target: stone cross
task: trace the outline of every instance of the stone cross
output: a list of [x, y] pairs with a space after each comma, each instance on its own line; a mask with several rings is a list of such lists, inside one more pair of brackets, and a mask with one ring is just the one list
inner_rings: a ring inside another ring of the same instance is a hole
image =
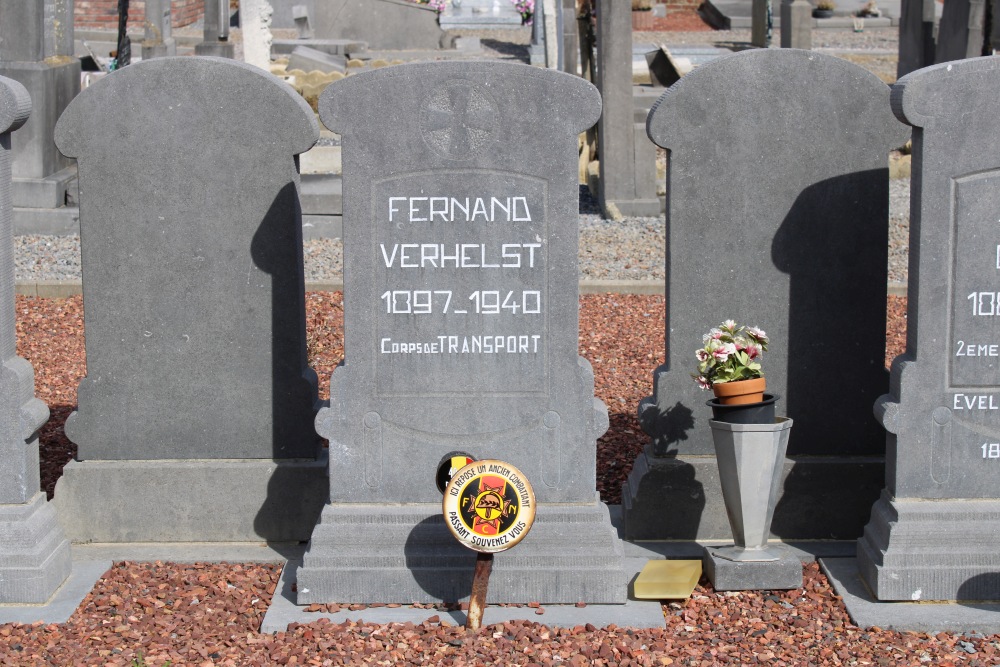
[[[175, 541], [186, 530], [231, 537], [287, 533], [293, 514], [276, 502], [280, 488], [266, 489], [276, 463], [317, 459], [319, 442], [311, 423], [317, 409], [316, 378], [306, 361], [301, 212], [296, 158], [318, 139], [318, 125], [308, 105], [278, 79], [244, 63], [219, 59], [164, 58], [137, 63], [89, 87], [65, 112], [56, 130], [59, 149], [78, 159], [80, 187], [88, 195], [81, 203], [81, 245], [87, 352], [87, 377], [80, 382], [77, 411], [67, 419], [66, 433], [78, 446], [79, 467], [68, 468], [55, 497], [69, 505], [91, 482], [87, 472], [128, 476], [127, 466], [98, 463], [125, 460], [150, 469], [147, 474], [191, 476], [184, 494], [163, 503], [179, 503], [176, 517], [170, 517], [166, 504], [156, 508], [154, 486], [146, 499], [132, 499], [126, 517], [81, 523], [123, 537], [126, 524], [138, 531], [174, 531]], [[217, 506], [186, 508], [184, 503], [232, 483], [241, 501], [216, 497]], [[267, 508], [251, 507], [258, 493], [271, 499]], [[225, 459], [232, 476], [214, 473]], [[250, 514], [225, 516], [237, 504]], [[141, 504], [148, 503], [154, 517], [141, 517]], [[188, 462], [178, 469], [164, 460]]]
[[0, 76], [0, 604], [40, 604], [46, 602], [67, 577], [71, 569], [70, 546], [56, 520], [56, 514], [40, 490], [38, 429], [48, 420], [48, 407], [34, 396], [34, 374], [30, 363], [16, 354], [13, 217], [11, 191], [11, 133], [26, 123], [31, 111], [31, 101], [26, 89], [14, 80]]
[[898, 81], [892, 88], [892, 106], [899, 118], [913, 127], [913, 173], [906, 353], [893, 360], [889, 392], [877, 400], [874, 411], [886, 429], [886, 488], [872, 510], [871, 520], [858, 547], [859, 570], [872, 591], [880, 600], [1000, 600], [1000, 533], [996, 529], [1000, 508], [1000, 320], [1000, 132], [996, 103], [1000, 87], [1000, 58], [990, 57], [956, 61], [919, 70]]
[[[371, 601], [456, 600], [468, 595], [475, 557], [451, 538], [441, 513], [441, 496], [433, 481], [439, 464], [453, 450], [509, 462], [527, 475], [540, 504], [533, 529], [512, 559], [498, 558], [490, 593], [492, 600], [624, 601], [621, 552], [605, 507], [595, 499], [596, 438], [607, 429], [607, 408], [593, 396], [593, 370], [578, 354], [578, 233], [577, 136], [596, 121], [601, 110], [598, 91], [583, 79], [557, 71], [499, 62], [413, 64], [382, 69], [334, 82], [319, 100], [322, 122], [344, 137], [345, 305], [345, 363], [331, 375], [331, 406], [318, 415], [317, 430], [331, 441], [330, 501], [315, 529], [298, 580], [298, 603], [354, 599]], [[567, 529], [587, 539], [560, 539]]]
[[[878, 494], [877, 480], [857, 457], [880, 456], [885, 442], [868, 406], [886, 389], [888, 377], [884, 367], [888, 224], [888, 152], [906, 141], [907, 131], [890, 113], [888, 87], [873, 74], [842, 60], [799, 49], [747, 51], [713, 60], [681, 78], [657, 103], [646, 122], [650, 138], [669, 151], [665, 348], [666, 363], [654, 371], [654, 393], [639, 406], [640, 422], [653, 441], [641, 454], [622, 494], [626, 534], [637, 539], [726, 538], [729, 529], [718, 500], [707, 399], [712, 398], [691, 380], [703, 334], [727, 318], [763, 328], [773, 341], [763, 363], [769, 393], [780, 395], [780, 412], [794, 420], [787, 453], [806, 458], [786, 486], [787, 494], [777, 507], [773, 527], [776, 534], [813, 531], [814, 538], [855, 538], [863, 524], [868, 500]], [[796, 481], [803, 475], [836, 480], [842, 466], [857, 479], [871, 479], [866, 491], [854, 493]], [[788, 512], [798, 502], [813, 513]]]

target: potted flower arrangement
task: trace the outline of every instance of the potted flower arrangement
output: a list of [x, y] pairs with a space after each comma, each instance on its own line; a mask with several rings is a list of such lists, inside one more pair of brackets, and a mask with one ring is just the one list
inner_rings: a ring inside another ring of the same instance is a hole
[[[733, 547], [707, 548], [704, 563], [711, 579], [720, 559], [748, 563], [788, 560], [784, 553], [768, 544], [771, 523], [781, 480], [781, 473], [792, 421], [774, 416], [775, 395], [764, 393], [766, 385], [761, 366], [762, 354], [768, 350], [769, 338], [762, 329], [727, 320], [703, 336], [703, 346], [696, 351], [697, 372], [691, 375], [702, 389], [712, 389], [717, 397], [706, 402], [712, 409], [714, 418], [710, 420], [723, 495], [735, 541]], [[795, 571], [790, 571], [786, 580], [795, 580]], [[792, 558], [788, 567], [794, 570], [797, 562]], [[782, 585], [768, 585], [776, 588], [787, 587]], [[797, 573], [801, 582], [801, 566]]]
[[[741, 422], [754, 417], [766, 421], [773, 420], [774, 395], [765, 395], [766, 383], [761, 366], [761, 356], [768, 349], [769, 340], [765, 332], [758, 327], [742, 325], [732, 320], [727, 320], [703, 335], [703, 346], [696, 351], [697, 372], [691, 375], [700, 388], [712, 390], [717, 398], [709, 402], [717, 419], [732, 421], [736, 417]], [[750, 406], [763, 407], [765, 414], [756, 414]], [[747, 409], [737, 409], [732, 406], [748, 406]]]

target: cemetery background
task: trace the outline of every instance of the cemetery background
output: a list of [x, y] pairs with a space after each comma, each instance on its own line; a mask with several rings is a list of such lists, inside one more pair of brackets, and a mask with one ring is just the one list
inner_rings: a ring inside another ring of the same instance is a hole
[[[477, 658], [498, 653], [527, 660], [580, 653], [611, 661], [646, 656], [686, 654], [697, 660], [727, 656], [744, 662], [755, 652], [768, 659], [814, 654], [826, 658], [843, 651], [855, 657], [890, 655], [901, 661], [908, 655], [935, 661], [990, 661], [997, 648], [994, 638], [944, 636], [935, 638], [853, 630], [823, 578], [812, 566], [804, 589], [771, 596], [751, 593], [719, 595], [702, 586], [687, 605], [666, 605], [667, 632], [580, 629], [565, 633], [513, 624], [469, 642], [441, 623], [401, 628], [366, 626], [294, 628], [275, 637], [251, 637], [233, 646], [233, 635], [254, 633], [276, 580], [276, 567], [266, 565], [161, 565], [117, 564], [81, 608], [82, 612], [65, 627], [0, 627], [10, 657], [30, 665], [33, 646], [60, 644], [68, 663], [74, 651], [95, 651], [109, 662], [127, 663], [139, 654], [126, 644], [144, 645], [151, 665], [167, 659], [182, 660], [271, 660], [318, 651], [322, 659], [341, 649], [399, 658], [422, 651], [424, 656]], [[661, 361], [662, 297], [635, 295], [586, 295], [581, 300], [581, 353], [594, 364], [597, 395], [608, 404], [613, 417], [610, 432], [599, 441], [599, 489], [607, 502], [614, 502], [643, 437], [634, 416], [634, 405], [648, 393], [648, 372]], [[39, 397], [52, 406], [54, 417], [42, 432], [44, 485], [51, 492], [60, 463], [72, 456], [71, 446], [62, 437], [57, 410], [74, 407], [76, 382], [82, 375], [82, 312], [79, 297], [55, 300], [18, 297], [19, 353], [34, 364]], [[629, 279], [644, 272], [650, 282], [662, 281], [662, 225], [650, 220], [625, 220], [612, 224], [585, 207], [584, 235], [591, 226], [594, 242], [580, 247], [607, 249], [608, 255], [587, 256], [582, 277]], [[310, 364], [322, 378], [328, 376], [342, 353], [338, 318], [341, 306], [336, 294], [312, 293], [307, 297]], [[905, 300], [890, 296], [887, 361], [901, 350]], [[65, 261], [59, 239], [19, 239], [59, 264]], [[182, 632], [195, 628], [184, 654], [173, 641], [163, 641], [164, 628]], [[336, 246], [328, 252], [321, 243], [315, 267], [335, 266]], [[837, 636], [841, 644], [818, 645], [813, 623], [831, 638]], [[167, 606], [182, 610], [166, 623], [161, 622]], [[715, 37], [744, 41], [741, 31]], [[89, 648], [79, 637], [106, 637], [105, 643], [91, 639]], [[746, 639], [756, 633], [758, 648]]]

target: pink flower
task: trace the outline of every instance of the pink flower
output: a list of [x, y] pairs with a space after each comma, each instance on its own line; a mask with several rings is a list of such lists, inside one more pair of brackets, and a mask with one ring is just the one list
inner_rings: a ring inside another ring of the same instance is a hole
[[713, 356], [720, 362], [724, 362], [728, 359], [730, 355], [735, 354], [737, 350], [735, 345], [732, 343], [724, 343], [713, 351]]
[[757, 327], [748, 327], [747, 332], [756, 338], [762, 341], [767, 341], [767, 336], [765, 332]]
[[710, 354], [704, 349], [698, 349], [696, 352], [696, 357], [699, 362], [704, 362], [710, 359]]
[[701, 389], [711, 389], [711, 384], [708, 379], [703, 376], [699, 376], [695, 378], [696, 382]]
[[745, 349], [748, 355], [751, 360], [755, 359], [759, 356], [761, 352], [761, 348], [755, 343], [750, 343]]

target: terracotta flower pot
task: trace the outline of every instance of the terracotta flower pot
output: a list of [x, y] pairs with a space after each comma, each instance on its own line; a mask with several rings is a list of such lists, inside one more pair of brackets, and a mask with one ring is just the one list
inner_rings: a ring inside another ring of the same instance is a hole
[[713, 384], [712, 388], [715, 395], [723, 405], [738, 405], [761, 402], [767, 384], [764, 377], [754, 379]]

